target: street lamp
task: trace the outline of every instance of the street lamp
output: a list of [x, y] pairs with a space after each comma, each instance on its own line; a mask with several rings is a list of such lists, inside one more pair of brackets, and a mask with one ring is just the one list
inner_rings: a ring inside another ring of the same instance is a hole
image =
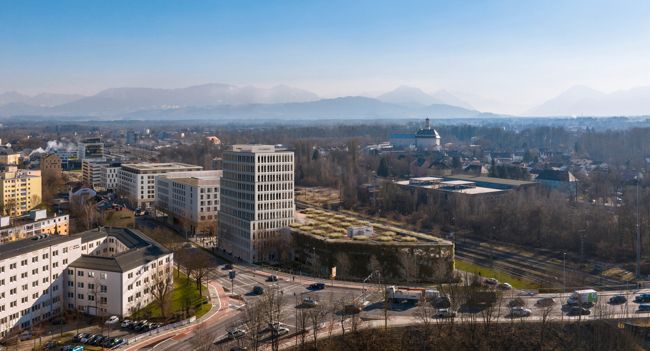
[[566, 254], [568, 253], [564, 252], [563, 253], [563, 292], [566, 293]]

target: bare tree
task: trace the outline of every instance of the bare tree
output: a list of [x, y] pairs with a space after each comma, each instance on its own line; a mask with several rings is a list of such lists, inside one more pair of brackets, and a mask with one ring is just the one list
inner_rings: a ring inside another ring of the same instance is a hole
[[172, 279], [164, 270], [164, 266], [158, 266], [155, 272], [152, 273], [150, 277], [150, 285], [149, 287], [154, 301], [159, 308], [160, 309], [161, 317], [166, 318], [173, 289], [173, 283]]
[[258, 303], [244, 304], [244, 323], [248, 331], [247, 336], [248, 341], [250, 346], [253, 351], [257, 351], [261, 345], [260, 338], [262, 334], [261, 332], [264, 328], [265, 317], [263, 311], [264, 306], [262, 306], [261, 302], [256, 302]]
[[216, 337], [215, 333], [208, 330], [208, 326], [204, 323], [200, 323], [194, 330], [194, 337], [190, 339], [190, 343], [195, 351], [215, 351], [218, 349], [214, 343]]
[[317, 341], [318, 337], [318, 331], [321, 325], [324, 321], [329, 313], [329, 311], [326, 307], [321, 305], [318, 305], [308, 310], [308, 314], [312, 329], [313, 341], [314, 348], [318, 349], [318, 345]]

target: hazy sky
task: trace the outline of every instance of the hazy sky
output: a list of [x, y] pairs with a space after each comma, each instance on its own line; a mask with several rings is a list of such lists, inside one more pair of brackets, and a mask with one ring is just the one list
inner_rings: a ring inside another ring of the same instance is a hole
[[416, 86], [428, 91], [443, 89], [474, 94], [504, 102], [513, 109], [532, 105], [547, 99], [574, 85], [586, 85], [606, 92], [650, 84], [650, 1], [521, 1], [388, 1], [312, 0], [286, 1], [260, 0], [204, 1], [50, 1], [0, 0], [0, 92], [14, 90], [26, 93], [55, 92], [91, 94], [108, 87], [131, 86], [176, 87], [212, 82], [266, 86], [286, 84], [311, 90], [325, 97], [384, 91], [402, 84]]

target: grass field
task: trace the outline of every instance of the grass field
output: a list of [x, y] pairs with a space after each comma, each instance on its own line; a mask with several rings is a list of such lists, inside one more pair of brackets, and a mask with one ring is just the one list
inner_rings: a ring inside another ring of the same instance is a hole
[[[182, 312], [184, 308], [184, 301], [191, 301], [191, 305], [194, 310], [194, 315], [198, 318], [210, 311], [211, 303], [200, 304], [207, 299], [199, 296], [199, 291], [196, 287], [196, 283], [184, 274], [174, 270], [174, 290], [172, 291], [169, 310], [166, 317], [174, 315], [175, 313]], [[151, 319], [162, 318], [159, 306], [155, 303], [151, 303], [133, 315], [132, 319], [146, 318]], [[208, 289], [204, 284], [203, 289], [203, 296], [208, 295]]]
[[541, 287], [537, 284], [523, 279], [518, 278], [496, 270], [486, 267], [481, 266], [465, 261], [455, 260], [455, 268], [459, 270], [471, 273], [478, 274], [484, 277], [494, 278], [501, 282], [506, 282], [510, 284], [515, 288], [520, 289], [537, 289]]

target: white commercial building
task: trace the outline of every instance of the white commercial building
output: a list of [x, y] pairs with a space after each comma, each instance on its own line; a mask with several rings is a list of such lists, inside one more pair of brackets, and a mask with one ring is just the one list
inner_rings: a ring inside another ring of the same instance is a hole
[[223, 174], [221, 182], [221, 199], [219, 215], [218, 238], [219, 247], [234, 257], [249, 262], [278, 260], [278, 250], [280, 229], [285, 228], [293, 221], [295, 208], [294, 199], [294, 156], [293, 152], [277, 148], [272, 145], [234, 145], [231, 150], [224, 152], [223, 159]]
[[0, 245], [0, 335], [4, 337], [9, 333], [26, 328], [59, 315], [64, 309], [77, 310], [82, 313], [100, 316], [125, 316], [153, 301], [151, 286], [160, 282], [173, 280], [173, 254], [166, 249], [136, 230], [120, 228], [98, 229], [71, 236], [41, 235]]
[[192, 165], [180, 163], [138, 163], [136, 164], [122, 164], [121, 168], [118, 173], [118, 192], [128, 200], [133, 205], [139, 207], [150, 207], [155, 200], [155, 177], [172, 172], [195, 171], [203, 170], [201, 166]]
[[169, 224], [180, 227], [192, 234], [202, 233], [209, 234], [215, 234], [219, 204], [219, 187], [222, 171], [208, 171], [175, 172], [160, 176], [156, 178], [156, 197], [155, 208], [167, 215], [167, 220]]
[[92, 188], [97, 189], [101, 187], [102, 183], [102, 162], [90, 159], [86, 159], [82, 161], [82, 179], [83, 183]]
[[118, 178], [119, 172], [121, 168], [121, 163], [117, 162], [113, 162], [111, 163], [103, 163], [101, 171], [101, 180], [102, 186], [105, 190], [116, 191], [118, 184]]

